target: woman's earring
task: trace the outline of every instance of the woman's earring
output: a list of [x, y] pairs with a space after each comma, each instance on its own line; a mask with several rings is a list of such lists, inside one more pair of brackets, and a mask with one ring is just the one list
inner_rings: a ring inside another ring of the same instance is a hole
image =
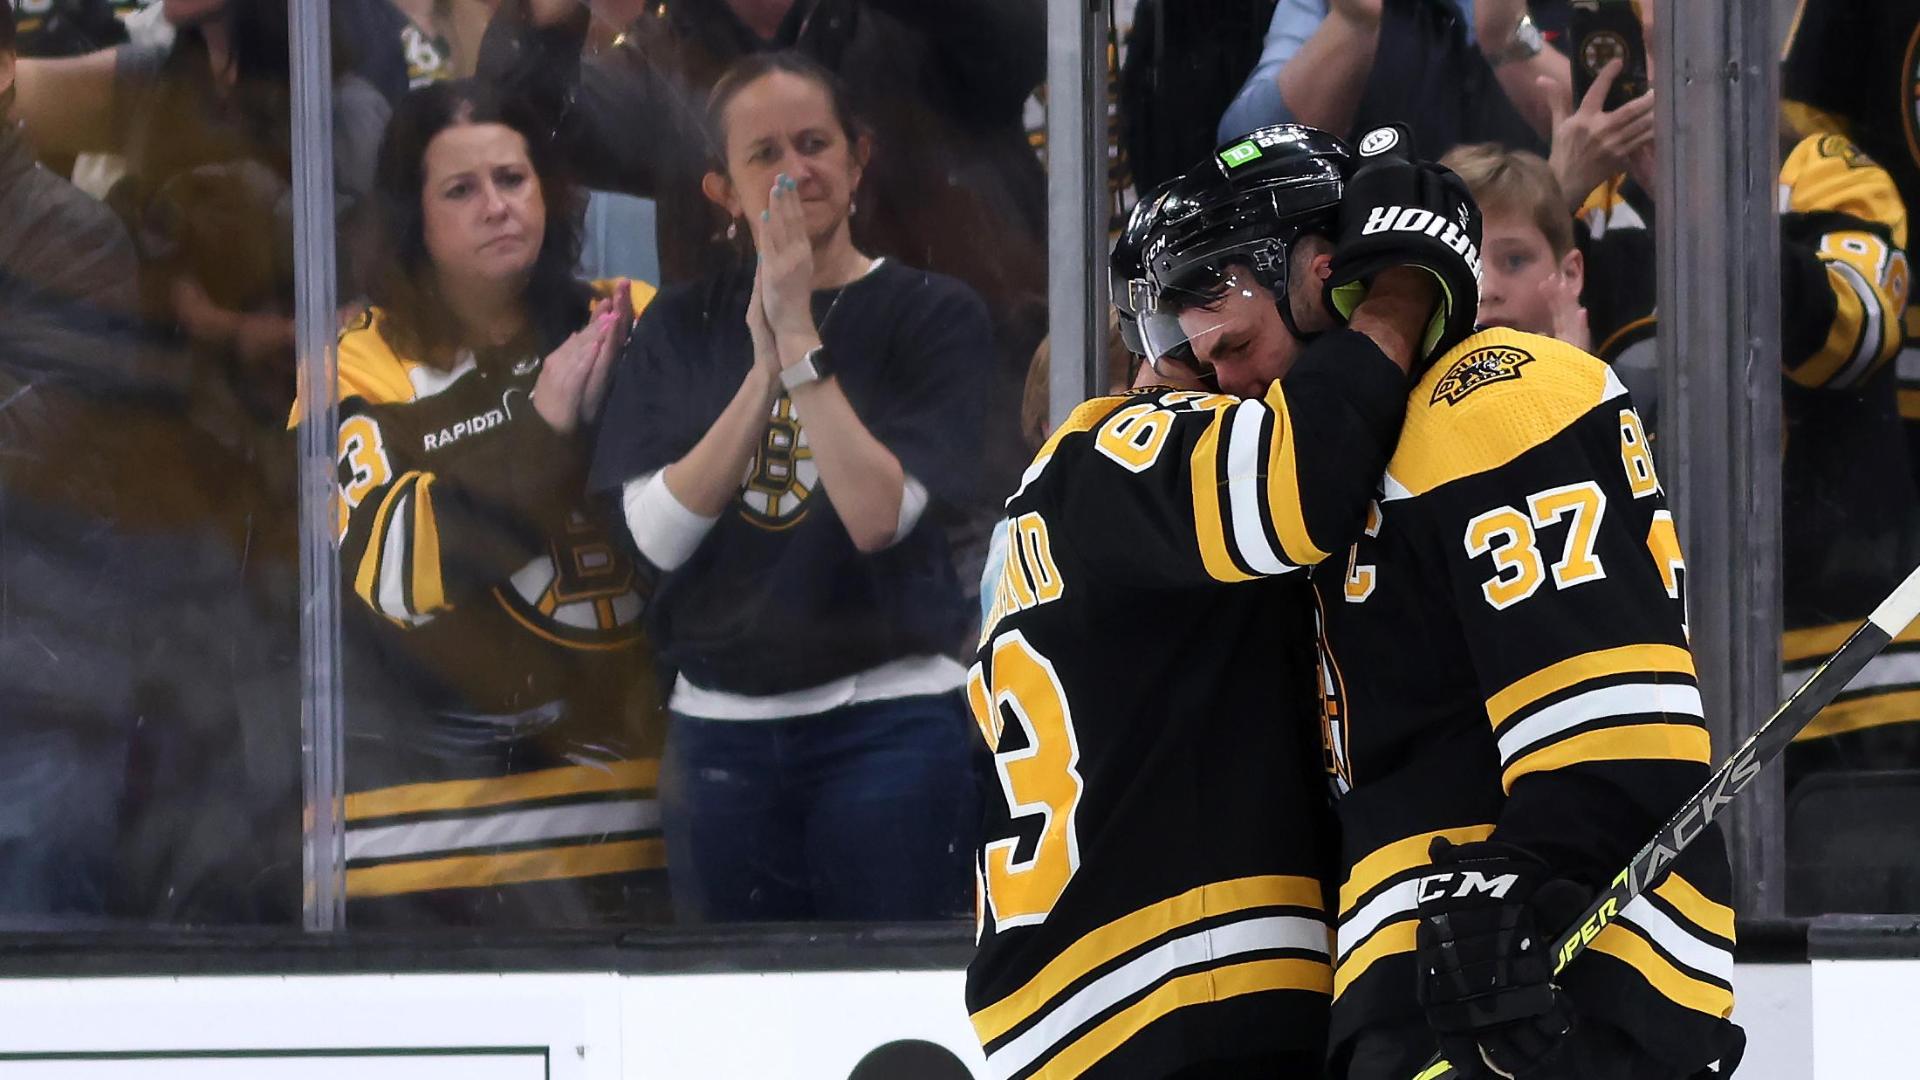
[[857, 202], [855, 198], [850, 196], [849, 201], [848, 216], [851, 217], [857, 213]]
[[738, 225], [737, 219], [730, 219], [725, 235], [729, 241], [737, 239]]

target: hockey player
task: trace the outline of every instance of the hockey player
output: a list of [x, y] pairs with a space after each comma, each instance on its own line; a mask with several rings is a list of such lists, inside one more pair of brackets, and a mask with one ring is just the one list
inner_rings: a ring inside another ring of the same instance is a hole
[[[1407, 373], [1470, 330], [1476, 294], [1478, 211], [1450, 173], [1396, 156], [1402, 136], [1388, 129], [1369, 135], [1357, 160], [1337, 138], [1285, 125], [1252, 132], [1142, 202], [1115, 252], [1115, 295], [1133, 342], [1166, 371], [1188, 364], [1207, 389], [1152, 388], [1084, 403], [1046, 442], [1007, 505], [1003, 557], [988, 567], [983, 638], [966, 689], [994, 763], [978, 860], [979, 947], [968, 973], [967, 1003], [994, 1077], [1307, 1077], [1320, 1073], [1332, 981], [1323, 883], [1329, 836], [1315, 765], [1307, 674], [1307, 591], [1293, 570], [1316, 563], [1355, 534], [1405, 408]], [[1349, 318], [1335, 318], [1321, 295], [1331, 285]]]
[[1484, 330], [1450, 350], [1414, 386], [1403, 432], [1361, 536], [1341, 563], [1326, 562], [1313, 575], [1320, 617], [1324, 736], [1342, 842], [1331, 1045], [1334, 1076], [1349, 1080], [1411, 1080], [1438, 1044], [1462, 1076], [1522, 1080], [1677, 1079], [1735, 1061], [1741, 1041], [1730, 1017], [1733, 921], [1728, 863], [1718, 834], [1704, 837], [1557, 977], [1546, 947], [1666, 817], [1706, 780], [1712, 755], [1686, 634], [1683, 560], [1639, 412], [1609, 365], [1559, 340], [1501, 327]]

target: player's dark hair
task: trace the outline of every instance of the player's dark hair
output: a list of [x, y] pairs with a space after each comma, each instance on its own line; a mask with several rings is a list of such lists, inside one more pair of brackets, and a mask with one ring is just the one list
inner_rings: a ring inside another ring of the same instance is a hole
[[463, 344], [461, 328], [439, 290], [438, 277], [426, 246], [423, 201], [426, 150], [437, 134], [459, 124], [502, 124], [524, 137], [545, 205], [545, 226], [540, 249], [526, 285], [525, 302], [535, 345], [542, 353], [556, 346], [581, 325], [587, 313], [591, 290], [574, 276], [582, 241], [582, 199], [546, 131], [530, 110], [478, 80], [436, 82], [411, 91], [397, 103], [379, 150], [374, 185], [375, 242], [383, 248], [369, 289], [370, 299], [384, 311], [383, 334], [398, 353], [444, 363]]
[[844, 84], [835, 73], [811, 57], [794, 50], [775, 50], [749, 54], [728, 67], [716, 81], [709, 95], [705, 115], [705, 126], [711, 165], [714, 171], [726, 174], [726, 112], [731, 103], [744, 89], [765, 76], [781, 72], [814, 82], [826, 92], [836, 120], [850, 145], [871, 132], [851, 105], [850, 96]]

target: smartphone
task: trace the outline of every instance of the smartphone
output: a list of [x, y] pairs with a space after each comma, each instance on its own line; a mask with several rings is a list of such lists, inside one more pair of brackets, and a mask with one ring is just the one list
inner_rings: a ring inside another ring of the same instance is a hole
[[1638, 4], [1633, 0], [1571, 0], [1569, 26], [1571, 44], [1572, 104], [1577, 108], [1602, 69], [1617, 57], [1625, 62], [1603, 104], [1608, 112], [1648, 92], [1648, 59]]

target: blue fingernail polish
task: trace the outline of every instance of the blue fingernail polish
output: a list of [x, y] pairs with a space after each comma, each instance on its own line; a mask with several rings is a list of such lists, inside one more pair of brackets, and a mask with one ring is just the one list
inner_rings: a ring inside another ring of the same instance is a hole
[[764, 222], [769, 220], [769, 211], [763, 210], [760, 216], [762, 221]]

